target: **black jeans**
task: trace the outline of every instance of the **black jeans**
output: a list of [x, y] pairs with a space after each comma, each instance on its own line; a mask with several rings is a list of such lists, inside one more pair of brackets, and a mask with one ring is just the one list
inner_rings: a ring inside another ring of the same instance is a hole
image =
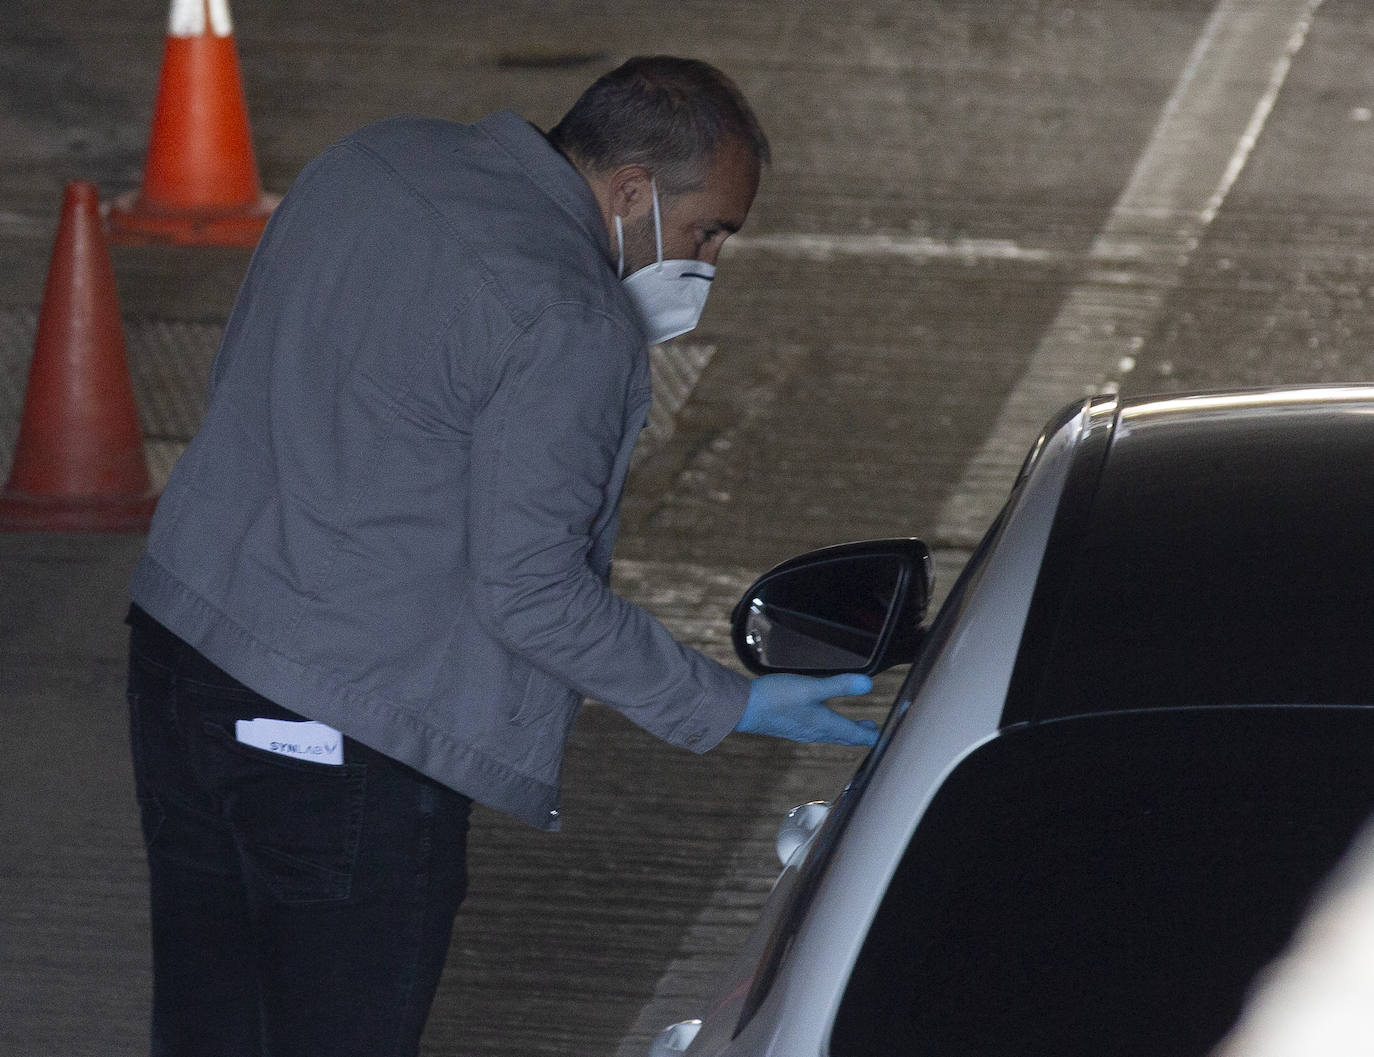
[[235, 720], [263, 717], [297, 721], [301, 718], [244, 687], [136, 608], [132, 610], [129, 691], [132, 750], [149, 867], [154, 978], [152, 1053], [155, 1057], [386, 1057], [415, 1054], [448, 950], [454, 917], [465, 893], [469, 799], [350, 739], [344, 741], [344, 764], [333, 766], [279, 755], [235, 741]]

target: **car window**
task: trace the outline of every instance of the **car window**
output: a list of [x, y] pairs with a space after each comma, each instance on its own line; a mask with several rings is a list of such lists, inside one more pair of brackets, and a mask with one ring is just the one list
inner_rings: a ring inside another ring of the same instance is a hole
[[1367, 763], [1374, 733], [1374, 708], [1315, 709], [1267, 707], [1104, 715], [1025, 726], [1006, 732], [968, 757], [942, 786], [909, 845], [876, 916], [850, 980], [831, 1039], [832, 1057], [1202, 1057], [1234, 1021], [1255, 973], [1281, 950], [1319, 880], [1329, 871], [1374, 805], [1374, 769]]
[[1220, 416], [1186, 429], [1168, 422], [1130, 422], [1117, 429], [1087, 518], [1051, 539], [1050, 554], [1069, 557], [1045, 566], [1063, 571], [1037, 586], [1036, 620], [1028, 627], [1006, 711], [1008, 723], [1104, 709], [1165, 708], [1261, 701], [1272, 703], [1363, 703], [1374, 686], [1374, 651], [1367, 646], [1374, 619], [1374, 490], [1368, 484], [1374, 460], [1374, 433], [1365, 414], [1328, 415], [1317, 425], [1290, 414]]

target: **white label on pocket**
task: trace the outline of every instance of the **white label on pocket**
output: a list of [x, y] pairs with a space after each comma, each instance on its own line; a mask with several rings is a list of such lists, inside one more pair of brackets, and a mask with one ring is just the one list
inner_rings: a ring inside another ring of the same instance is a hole
[[343, 763], [343, 739], [339, 732], [324, 724], [314, 721], [293, 722], [267, 718], [236, 721], [236, 738], [238, 742], [267, 751], [316, 763], [339, 765]]

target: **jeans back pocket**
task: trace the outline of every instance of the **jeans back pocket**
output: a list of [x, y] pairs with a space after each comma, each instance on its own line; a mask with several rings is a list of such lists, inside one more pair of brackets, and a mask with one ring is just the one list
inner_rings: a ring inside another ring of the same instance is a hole
[[243, 856], [249, 879], [259, 881], [278, 902], [290, 903], [348, 900], [362, 834], [366, 789], [365, 764], [322, 764], [288, 757], [239, 743], [229, 730], [208, 719], [202, 724], [206, 740], [204, 759], [205, 777], [214, 789]]

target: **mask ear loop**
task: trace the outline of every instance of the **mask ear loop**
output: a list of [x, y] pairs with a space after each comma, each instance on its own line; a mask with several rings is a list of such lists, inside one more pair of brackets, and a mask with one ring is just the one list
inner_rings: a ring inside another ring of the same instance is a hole
[[614, 224], [616, 232], [618, 247], [618, 265], [617, 274], [618, 278], [623, 279], [624, 275], [624, 251], [623, 226], [621, 217], [618, 214], [614, 216]]
[[656, 242], [657, 266], [663, 265], [663, 245], [659, 197], [656, 190], [656, 179], [651, 176], [651, 190]]

